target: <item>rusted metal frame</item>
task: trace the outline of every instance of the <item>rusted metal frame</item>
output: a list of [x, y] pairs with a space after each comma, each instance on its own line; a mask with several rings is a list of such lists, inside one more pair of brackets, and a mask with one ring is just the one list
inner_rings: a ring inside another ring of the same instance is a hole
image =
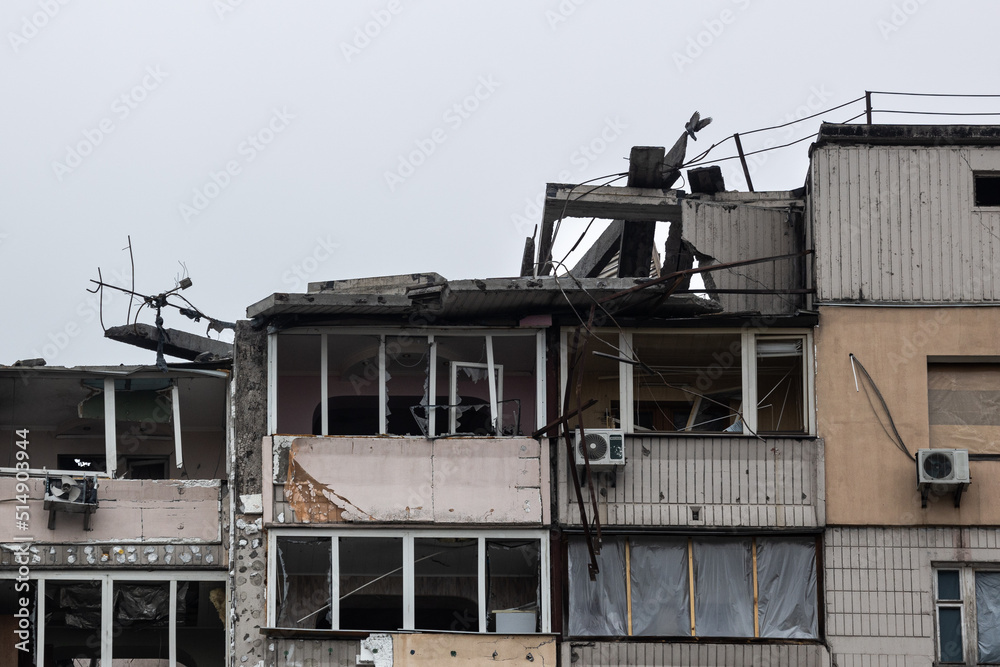
[[[586, 515], [586, 505], [582, 496], [582, 489], [578, 471], [574, 461], [574, 452], [573, 433], [572, 429], [564, 429], [563, 436], [566, 445], [567, 463], [570, 470], [581, 518], [581, 522], [590, 559], [589, 567], [590, 579], [594, 580], [599, 571], [589, 522]], [[564, 412], [568, 412], [570, 396], [570, 382], [573, 378], [573, 372], [580, 358], [583, 354], [581, 345], [578, 353], [577, 346], [578, 335], [581, 327], [577, 327], [573, 341], [572, 349], [567, 352], [567, 384], [564, 397]], [[569, 352], [572, 352], [573, 360], [569, 360]], [[586, 465], [589, 472], [589, 464], [584, 456]], [[582, 419], [579, 425], [582, 432]]]
[[[570, 412], [550, 422], [530, 435], [533, 438], [537, 438], [543, 436], [554, 427], [565, 424], [576, 415], [578, 411], [574, 409]], [[598, 399], [592, 399], [583, 405], [583, 410], [586, 410], [599, 402]]]
[[[596, 304], [592, 304], [585, 330], [587, 335], [582, 337], [583, 343], [580, 347], [580, 353], [578, 358], [576, 378], [576, 396], [578, 413], [577, 417], [579, 434], [581, 443], [585, 442], [585, 434], [582, 417], [582, 405], [583, 377], [586, 359], [585, 346], [591, 330], [596, 312]], [[595, 528], [595, 532], [599, 553], [602, 539], [596, 491], [594, 487], [593, 478], [589, 457], [583, 456], [588, 488], [591, 498], [591, 502], [594, 515], [593, 520]]]
[[739, 157], [747, 184], [748, 188], [750, 192], [755, 192], [748, 167], [745, 154], [741, 142], [739, 133], [734, 133], [734, 138]]
[[[789, 259], [806, 255], [812, 254], [813, 249], [808, 249], [801, 252], [769, 257], [746, 260], [742, 260], [703, 267], [694, 268], [671, 273], [608, 296], [599, 300], [598, 304], [603, 304], [626, 295], [663, 283], [669, 280], [676, 280], [683, 277], [701, 273], [778, 260]], [[671, 294], [676, 287], [670, 290]]]
[[706, 288], [704, 289], [693, 289], [677, 290], [674, 292], [680, 294], [710, 292], [724, 294], [765, 294], [769, 295], [784, 294], [813, 294], [817, 291], [813, 288], [777, 289], [724, 289], [714, 288], [710, 290]]

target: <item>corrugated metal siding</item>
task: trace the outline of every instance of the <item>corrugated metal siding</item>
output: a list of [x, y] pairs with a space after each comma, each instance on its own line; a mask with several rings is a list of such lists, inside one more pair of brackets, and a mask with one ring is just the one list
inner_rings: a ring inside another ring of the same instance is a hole
[[972, 302], [1000, 300], [1000, 212], [974, 209], [973, 172], [969, 159], [970, 149], [942, 147], [828, 146], [816, 151], [812, 157], [813, 233], [816, 251], [816, 278], [819, 300], [921, 301], [926, 302]]
[[[824, 497], [822, 474], [823, 441], [812, 439], [774, 438], [759, 440], [754, 438], [645, 436], [626, 438], [626, 463], [613, 477], [608, 473], [595, 475], [598, 511], [603, 525], [636, 526], [773, 527], [818, 527], [823, 525]], [[559, 519], [566, 524], [580, 524], [579, 510], [567, 467], [565, 445], [559, 442]], [[701, 507], [700, 520], [692, 520], [691, 506]], [[591, 507], [588, 489], [584, 483], [583, 493], [589, 513]]]
[[662, 643], [637, 643], [585, 642], [564, 644], [561, 664], [579, 667], [623, 665], [638, 666], [685, 667], [731, 667], [744, 665], [750, 667], [823, 667], [829, 663], [825, 647], [815, 644], [801, 645]]
[[[769, 209], [747, 205], [708, 203], [684, 200], [684, 237], [700, 252], [711, 256], [720, 263], [790, 254], [801, 250], [802, 241], [798, 240], [801, 230], [797, 229], [787, 209]], [[788, 289], [805, 287], [801, 282], [801, 258], [749, 265], [709, 273], [710, 277], [719, 289]], [[802, 295], [719, 294], [715, 297], [727, 312], [758, 311], [762, 313], [792, 313], [802, 304]]]
[[354, 640], [314, 640], [275, 639], [266, 641], [273, 643], [274, 649], [268, 653], [267, 667], [307, 667], [356, 665], [356, 659], [360, 652], [360, 641]]

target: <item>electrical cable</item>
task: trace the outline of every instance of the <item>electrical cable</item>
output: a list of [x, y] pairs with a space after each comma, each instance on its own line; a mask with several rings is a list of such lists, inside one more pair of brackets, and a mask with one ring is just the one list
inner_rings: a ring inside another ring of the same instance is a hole
[[[849, 356], [852, 363], [861, 371], [863, 380], [861, 385], [865, 390], [866, 396], [883, 430], [896, 446], [912, 460], [916, 461], [915, 457], [910, 453], [897, 429], [886, 401], [871, 376], [863, 365], [852, 352]], [[873, 403], [864, 380], [871, 385], [872, 389], [876, 395], [886, 415], [891, 433], [884, 423]]]
[[803, 121], [811, 119], [824, 114], [864, 100], [865, 95], [837, 106], [824, 110], [818, 112], [814, 114], [779, 125], [757, 129], [746, 132], [741, 132], [740, 135], [745, 136], [759, 132], [783, 128]]
[[873, 94], [904, 96], [940, 97], [955, 97], [978, 98], [1000, 98], [1000, 94], [959, 94], [937, 93], [896, 92], [882, 91], [868, 91], [868, 93]]

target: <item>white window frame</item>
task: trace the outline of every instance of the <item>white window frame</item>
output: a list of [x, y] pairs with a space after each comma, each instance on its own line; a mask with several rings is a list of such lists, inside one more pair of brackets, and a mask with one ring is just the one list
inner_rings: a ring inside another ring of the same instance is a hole
[[[113, 582], [156, 581], [168, 581], [170, 586], [169, 655], [169, 667], [177, 667], [177, 629], [176, 606], [178, 581], [212, 581], [221, 583], [226, 589], [226, 608], [229, 608], [229, 594], [228, 577], [225, 572], [209, 572], [176, 570], [166, 571], [125, 571], [103, 572], [82, 569], [74, 571], [33, 571], [29, 579], [35, 586], [35, 631], [31, 639], [35, 648], [35, 664], [44, 665], [45, 629], [45, 581], [100, 581], [102, 586], [101, 629], [101, 664], [110, 664], [113, 649], [114, 623]], [[0, 572], [0, 580], [17, 580], [18, 574], [14, 572]], [[230, 642], [230, 623], [224, 623], [225, 642], [228, 648]]]
[[[978, 665], [978, 621], [976, 593], [976, 574], [980, 572], [1000, 573], [1000, 564], [985, 564], [981, 566], [950, 563], [933, 563], [934, 624], [935, 664], [948, 665]], [[959, 608], [961, 612], [961, 620], [963, 655], [964, 661], [960, 663], [948, 662], [941, 662], [941, 631], [938, 611], [942, 608]], [[959, 587], [961, 600], [941, 600], [939, 596], [939, 579], [937, 574], [942, 571], [957, 571], [959, 575]]]
[[[362, 538], [402, 538], [403, 572], [403, 630], [420, 631], [415, 627], [414, 578], [414, 540], [420, 538], [477, 538], [478, 580], [478, 634], [497, 634], [487, 632], [487, 610], [485, 568], [486, 540], [539, 540], [540, 593], [539, 608], [542, 635], [551, 631], [550, 571], [550, 546], [547, 532], [538, 530], [431, 530], [353, 529], [327, 529], [311, 530], [271, 528], [268, 535], [267, 626], [275, 628], [277, 613], [276, 597], [277, 589], [277, 540], [281, 537], [308, 537], [331, 538], [331, 601], [340, 599], [339, 582], [339, 537]], [[330, 604], [332, 630], [339, 630], [339, 605]]]
[[[693, 328], [689, 329], [598, 329], [596, 333], [606, 339], [617, 336], [618, 349], [622, 351], [624, 357], [632, 358], [634, 334], [689, 337], [710, 334], [739, 334], [741, 338], [741, 356], [743, 405], [757, 406], [757, 341], [769, 338], [802, 339], [803, 364], [805, 375], [803, 385], [803, 403], [805, 431], [773, 434], [767, 437], [803, 437], [816, 435], [815, 394], [815, 361], [812, 329], [799, 328], [777, 329], [760, 331], [746, 328]], [[621, 362], [619, 366], [619, 399], [621, 427], [628, 435], [677, 435], [705, 437], [718, 436], [720, 432], [636, 432], [634, 417], [634, 364]], [[560, 333], [560, 397], [565, 396], [568, 373], [568, 354], [569, 338], [572, 328], [563, 328]], [[743, 436], [757, 433], [758, 415], [756, 409], [741, 411], [746, 428]]]
[[[320, 335], [320, 370], [321, 436], [329, 435], [328, 384], [329, 339], [338, 335], [370, 335], [379, 337], [378, 369], [379, 391], [379, 435], [387, 436], [386, 401], [387, 397], [386, 374], [387, 368], [386, 337], [405, 336], [424, 339], [428, 342], [430, 376], [428, 382], [428, 400], [430, 405], [436, 405], [438, 400], [436, 383], [437, 365], [437, 348], [434, 337], [474, 337], [485, 338], [488, 357], [486, 367], [493, 365], [496, 370], [503, 366], [493, 363], [493, 338], [523, 337], [533, 336], [536, 342], [535, 387], [535, 425], [522, 424], [523, 429], [530, 432], [542, 428], [546, 422], [546, 350], [544, 329], [480, 329], [463, 327], [426, 329], [346, 327], [302, 327], [268, 335], [268, 411], [267, 420], [269, 434], [277, 434], [278, 384], [278, 336], [303, 335]], [[490, 375], [491, 412], [493, 423], [498, 423], [500, 413], [498, 387]], [[428, 434], [435, 434], [436, 411], [429, 411]], [[464, 366], [475, 366], [475, 364], [460, 362]]]

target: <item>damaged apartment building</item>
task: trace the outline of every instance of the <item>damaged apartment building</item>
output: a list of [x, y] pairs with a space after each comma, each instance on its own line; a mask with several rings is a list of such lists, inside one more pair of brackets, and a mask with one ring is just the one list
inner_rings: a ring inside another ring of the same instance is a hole
[[48, 367], [40, 360], [0, 367], [0, 435], [7, 448], [0, 465], [0, 514], [3, 524], [0, 566], [0, 665], [13, 666], [89, 667], [99, 665], [187, 666], [224, 665], [229, 651], [227, 602], [229, 545], [227, 414], [230, 359], [152, 366]]
[[[322, 665], [420, 666], [441, 664], [902, 666], [1000, 664], [999, 464], [1000, 330], [1000, 127], [822, 124], [802, 187], [787, 191], [727, 192], [719, 168], [686, 168], [684, 134], [673, 148], [632, 148], [627, 186], [549, 184], [538, 235], [528, 242], [516, 277], [451, 280], [432, 273], [317, 282], [300, 294], [276, 293], [248, 307], [228, 360], [151, 368], [0, 368], [0, 422], [13, 443], [30, 426], [31, 626], [37, 638], [37, 662], [22, 657], [19, 665], [131, 665], [126, 659], [160, 659], [141, 667], [316, 667]], [[571, 267], [553, 258], [554, 237], [593, 217], [609, 224]], [[17, 544], [3, 543], [0, 628], [16, 628]], [[76, 485], [95, 507], [66, 509], [49, 496]], [[14, 455], [0, 478], [6, 501], [17, 494]], [[14, 526], [15, 503], [3, 502], [0, 511]], [[675, 188], [684, 165], [690, 193]]]

